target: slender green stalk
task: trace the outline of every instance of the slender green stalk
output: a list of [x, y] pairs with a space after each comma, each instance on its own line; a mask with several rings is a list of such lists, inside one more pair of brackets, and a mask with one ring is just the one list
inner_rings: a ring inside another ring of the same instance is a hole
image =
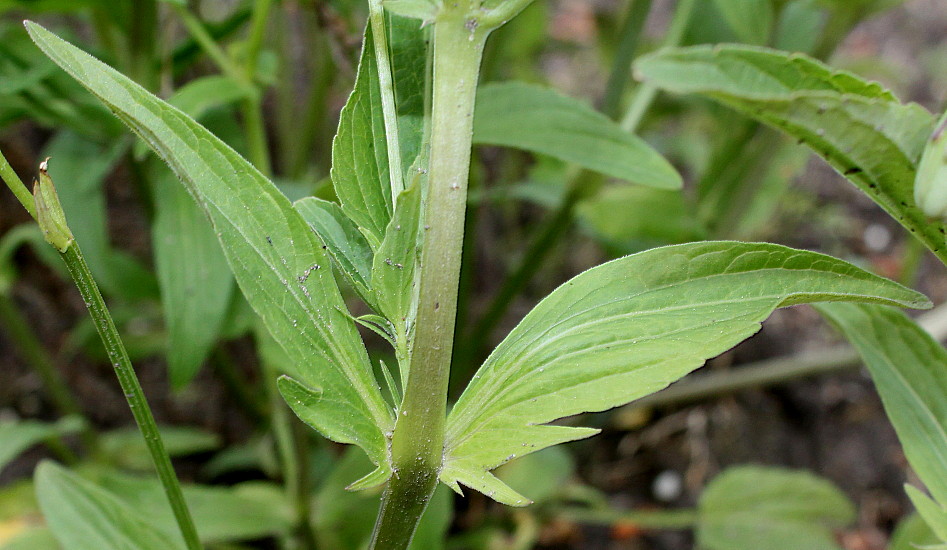
[[631, 6], [619, 32], [619, 42], [611, 72], [602, 104], [602, 109], [604, 113], [613, 118], [619, 114], [620, 102], [631, 73], [631, 65], [638, 47], [643, 27], [651, 8], [652, 0], [631, 0]]
[[404, 174], [401, 159], [400, 144], [395, 106], [395, 92], [388, 46], [388, 37], [385, 25], [385, 16], [381, 0], [369, 0], [369, 20], [372, 30], [378, 78], [380, 88], [383, 116], [387, 141], [388, 158], [392, 204], [396, 202], [398, 196], [404, 188]]
[[[658, 90], [656, 86], [650, 82], [646, 82], [638, 87], [632, 100], [620, 124], [623, 129], [631, 133], [636, 131], [644, 115], [653, 102], [657, 94]], [[697, 0], [679, 0], [675, 9], [675, 13], [662, 43], [662, 47], [673, 47], [680, 44], [689, 25]]]
[[271, 9], [273, 4], [273, 0], [255, 0], [251, 22], [251, 28], [247, 40], [245, 52], [246, 58], [246, 72], [249, 79], [255, 78], [259, 55], [262, 45]]
[[372, 548], [376, 550], [400, 550], [408, 547], [419, 520], [437, 484], [443, 453], [447, 390], [454, 330], [472, 136], [472, 127], [476, 88], [483, 48], [489, 30], [477, 26], [476, 20], [467, 20], [465, 1], [446, 6], [435, 22], [434, 43], [433, 91], [429, 177], [420, 268], [419, 297], [416, 332], [411, 351], [411, 365], [404, 397], [392, 438], [391, 449], [394, 474], [386, 487], [372, 539]]
[[188, 32], [201, 48], [211, 59], [224, 74], [240, 82], [245, 82], [244, 74], [228, 55], [217, 43], [200, 20], [184, 6], [171, 3]]
[[16, 346], [23, 357], [39, 376], [45, 389], [56, 408], [64, 415], [82, 415], [81, 408], [70, 391], [65, 381], [34, 332], [28, 328], [29, 324], [23, 317], [6, 292], [0, 292], [0, 324]]
[[24, 208], [35, 221], [37, 215], [33, 197], [28, 188], [23, 183], [3, 154], [0, 152], [0, 176], [17, 199]]
[[689, 529], [696, 525], [698, 518], [696, 510], [662, 510], [628, 511], [609, 509], [563, 509], [558, 515], [568, 520], [586, 523], [610, 525], [617, 523], [627, 523], [643, 529], [678, 530]]

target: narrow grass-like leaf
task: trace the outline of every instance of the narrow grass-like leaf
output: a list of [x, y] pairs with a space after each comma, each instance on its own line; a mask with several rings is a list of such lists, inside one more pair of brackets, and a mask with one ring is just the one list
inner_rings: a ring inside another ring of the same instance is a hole
[[866, 81], [851, 73], [836, 71], [804, 55], [744, 46], [698, 47], [664, 50], [642, 58], [635, 65], [638, 76], [670, 91], [705, 95], [733, 108], [750, 117], [781, 130], [808, 145], [942, 258], [947, 259], [944, 234], [947, 229], [942, 221], [929, 221], [914, 200], [913, 188], [917, 162], [934, 125], [934, 116], [916, 104], [902, 104], [889, 92], [876, 83]]
[[207, 357], [216, 342], [229, 307], [234, 286], [234, 280], [215, 233], [201, 210], [183, 187], [177, 184], [172, 173], [160, 166], [159, 176], [154, 179], [155, 217], [152, 229], [155, 265], [162, 296], [162, 304], [167, 332], [167, 346], [166, 355], [172, 388], [181, 388], [191, 381]]
[[681, 187], [682, 181], [679, 175], [663, 157], [641, 139], [623, 130], [609, 118], [582, 102], [545, 87], [518, 82], [483, 85], [478, 92], [474, 126], [474, 143], [513, 147], [551, 156], [609, 176], [657, 188], [676, 189]]
[[405, 338], [409, 333], [409, 326], [413, 324], [412, 306], [414, 302], [415, 269], [418, 256], [418, 244], [419, 222], [421, 218], [421, 190], [419, 185], [414, 185], [399, 195], [395, 214], [387, 230], [385, 238], [375, 255], [372, 268], [372, 285], [380, 312], [396, 327], [396, 337]]
[[141, 515], [131, 510], [126, 503], [107, 491], [52, 462], [43, 462], [37, 467], [35, 478], [37, 495], [45, 520], [64, 550], [114, 549], [137, 550], [165, 550], [184, 549], [184, 544], [179, 534], [171, 535], [155, 527]]
[[373, 252], [365, 237], [351, 219], [347, 217], [338, 204], [314, 197], [307, 197], [294, 203], [294, 208], [298, 211], [320, 238], [336, 264], [353, 287], [366, 302], [373, 304], [370, 282]]
[[849, 304], [826, 304], [818, 307], [819, 312], [843, 333], [859, 353], [868, 368], [884, 404], [885, 410], [897, 433], [909, 462], [928, 489], [941, 510], [944, 538], [947, 543], [947, 514], [942, 511], [947, 502], [947, 402], [944, 398], [947, 393], [947, 351], [912, 320], [899, 311], [884, 307]]
[[931, 302], [918, 293], [829, 256], [775, 245], [728, 242], [703, 242], [654, 249], [597, 266], [568, 281], [539, 303], [491, 354], [458, 401], [448, 419], [445, 462], [440, 479], [458, 490], [458, 482], [480, 491], [504, 503], [522, 505], [527, 501], [496, 480], [488, 471], [509, 460], [549, 446], [594, 435], [596, 429], [544, 425], [554, 420], [583, 412], [603, 411], [657, 391], [758, 331], [761, 323], [778, 307], [817, 301], [867, 301], [914, 307], [929, 307]]
[[707, 550], [797, 550], [840, 550], [832, 530], [846, 526], [856, 519], [855, 508], [845, 495], [829, 482], [807, 472], [750, 466], [732, 468], [712, 480], [702, 494], [698, 507], [698, 524], [696, 535], [698, 547]]
[[331, 177], [343, 210], [363, 231], [374, 251], [380, 244], [393, 211], [387, 156], [387, 145], [384, 120], [371, 31], [369, 26], [366, 31], [354, 89], [340, 115], [338, 131], [333, 141]]
[[[918, 513], [941, 542], [947, 543], [947, 508], [937, 503], [921, 490], [911, 485], [905, 485], [905, 489], [910, 499], [914, 505]], [[939, 548], [947, 547], [946, 543]]]
[[334, 397], [331, 404], [311, 403], [311, 425], [335, 441], [358, 444], [382, 470], [389, 471], [386, 434], [394, 422], [373, 375], [367, 353], [339, 292], [323, 245], [284, 195], [254, 167], [200, 125], [107, 66], [32, 22], [26, 24], [32, 38], [53, 60], [84, 85], [151, 146], [172, 168], [212, 221], [240, 288], [275, 340], [284, 348], [294, 367], [308, 385]]
[[70, 417], [64, 418], [53, 424], [34, 420], [25, 420], [0, 422], [0, 472], [12, 460], [25, 450], [48, 439], [74, 433], [84, 428], [84, 422], [80, 417]]

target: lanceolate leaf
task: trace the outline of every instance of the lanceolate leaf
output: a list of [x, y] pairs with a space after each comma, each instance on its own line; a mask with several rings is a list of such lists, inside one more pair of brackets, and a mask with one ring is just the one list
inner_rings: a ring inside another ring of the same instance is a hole
[[388, 166], [385, 128], [371, 31], [370, 26], [366, 29], [365, 37], [354, 89], [340, 115], [338, 131], [333, 141], [331, 177], [343, 210], [363, 231], [374, 251], [380, 245], [393, 210]]
[[913, 194], [916, 165], [934, 124], [933, 116], [917, 104], [902, 104], [889, 92], [876, 83], [865, 81], [850, 73], [834, 71], [822, 64], [803, 55], [742, 46], [700, 47], [664, 50], [641, 59], [635, 66], [639, 76], [665, 89], [680, 93], [698, 93], [719, 101], [757, 120], [782, 130], [808, 145], [939, 255], [946, 259], [943, 221], [929, 221], [916, 205]]
[[418, 240], [421, 200], [421, 188], [416, 184], [399, 195], [396, 213], [389, 225], [385, 239], [375, 255], [372, 270], [372, 285], [380, 312], [397, 328], [396, 338], [401, 338], [402, 342], [395, 342], [400, 346], [407, 344], [403, 340], [407, 337], [409, 325], [413, 324], [412, 305], [414, 301], [415, 268], [418, 255]]
[[474, 142], [480, 144], [499, 145], [518, 148], [555, 157], [610, 176], [653, 187], [668, 189], [681, 188], [681, 178], [669, 163], [641, 139], [623, 130], [607, 117], [584, 103], [544, 87], [518, 82], [484, 85], [478, 92], [474, 126]]
[[947, 402], [944, 398], [947, 393], [947, 351], [919, 326], [899, 311], [877, 306], [846, 304], [825, 304], [818, 307], [821, 314], [838, 328], [858, 351], [869, 370], [883, 402], [888, 416], [895, 428], [909, 462], [941, 508], [942, 531], [947, 538], [947, 514], [943, 510], [947, 503]]
[[537, 305], [490, 355], [448, 416], [446, 455], [441, 480], [456, 489], [459, 482], [507, 504], [522, 505], [527, 501], [494, 478], [488, 471], [511, 459], [556, 444], [594, 435], [597, 429], [544, 425], [554, 420], [583, 412], [606, 410], [657, 391], [758, 331], [761, 323], [778, 307], [817, 301], [869, 301], [916, 307], [929, 307], [930, 303], [920, 294], [828, 256], [774, 245], [727, 242], [704, 242], [655, 249], [613, 261], [587, 271], [563, 285]]
[[352, 220], [346, 216], [342, 209], [337, 204], [314, 197], [307, 197], [294, 203], [294, 207], [310, 225], [320, 238], [342, 272], [362, 298], [370, 304], [372, 303], [370, 283], [371, 278], [372, 250], [364, 236]]
[[166, 550], [183, 549], [184, 545], [180, 535], [171, 535], [154, 527], [151, 523], [130, 509], [127, 504], [107, 491], [52, 462], [43, 462], [37, 468], [35, 478], [37, 495], [45, 520], [64, 550], [86, 550], [94, 548], [109, 548], [135, 550]]
[[216, 342], [229, 307], [234, 286], [233, 278], [216, 236], [203, 213], [184, 188], [174, 182], [174, 175], [161, 165], [154, 181], [155, 217], [152, 229], [156, 270], [162, 295], [162, 303], [168, 337], [166, 354], [171, 384], [176, 388], [181, 388], [193, 379]]
[[87, 54], [65, 42], [34, 23], [26, 23], [34, 40], [50, 57], [97, 96], [167, 162], [211, 219], [235, 277], [248, 301], [287, 354], [307, 385], [333, 397], [332, 403], [310, 402], [310, 423], [330, 439], [360, 445], [383, 471], [389, 471], [385, 434], [394, 422], [372, 373], [367, 354], [335, 284], [329, 260], [319, 240], [281, 192], [248, 162], [194, 121]]

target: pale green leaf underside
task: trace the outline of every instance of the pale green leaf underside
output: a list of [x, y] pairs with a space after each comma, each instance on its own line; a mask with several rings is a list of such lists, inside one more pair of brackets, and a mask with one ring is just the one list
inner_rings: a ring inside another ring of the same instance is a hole
[[51, 462], [43, 462], [37, 468], [35, 478], [37, 495], [45, 520], [64, 550], [82, 550], [110, 548], [132, 550], [163, 550], [184, 549], [184, 544], [179, 535], [174, 537], [156, 528], [137, 513], [130, 510], [127, 504], [100, 487]]
[[669, 91], [702, 94], [731, 107], [752, 118], [781, 130], [808, 145], [909, 230], [914, 233], [934, 252], [943, 255], [945, 225], [940, 221], [930, 221], [916, 205], [913, 192], [916, 165], [934, 125], [934, 116], [916, 104], [902, 104], [889, 92], [876, 83], [866, 81], [850, 73], [836, 71], [806, 56], [761, 48], [728, 45], [715, 47], [703, 46], [664, 50], [644, 57], [635, 64], [636, 75]]
[[314, 427], [335, 441], [358, 444], [378, 465], [387, 462], [386, 432], [394, 422], [372, 373], [367, 353], [340, 295], [321, 242], [283, 194], [254, 167], [200, 125], [107, 66], [35, 24], [27, 23], [29, 33], [44, 52], [102, 101], [168, 163], [210, 218], [241, 290], [273, 336], [280, 343], [307, 385], [334, 396], [333, 407], [318, 407], [319, 414], [312, 419]]
[[337, 133], [333, 141], [331, 177], [343, 210], [363, 231], [373, 249], [377, 248], [383, 238], [393, 210], [387, 153], [387, 147], [380, 89], [377, 73], [371, 29], [367, 26], [354, 89], [342, 110]]
[[886, 307], [848, 304], [827, 304], [818, 307], [819, 312], [842, 332], [857, 350], [868, 368], [885, 407], [886, 412], [898, 435], [908, 460], [936, 501], [947, 505], [947, 399], [947, 351], [926, 332], [901, 312]]
[[833, 529], [846, 526], [856, 519], [855, 508], [843, 493], [829, 482], [805, 472], [750, 466], [732, 468], [713, 479], [701, 495], [698, 510], [699, 517], [696, 536], [699, 547], [708, 550], [800, 550], [837, 550]]
[[930, 302], [922, 295], [830, 256], [773, 245], [730, 242], [703, 242], [654, 249], [613, 261], [586, 271], [563, 285], [538, 304], [491, 354], [464, 392], [448, 418], [445, 463], [440, 479], [456, 488], [457, 481], [509, 504], [522, 504], [526, 501], [500, 484], [487, 472], [510, 459], [548, 446], [593, 435], [594, 429], [543, 425], [554, 420], [579, 413], [606, 410], [657, 391], [758, 331], [761, 323], [778, 307], [817, 301], [869, 301], [913, 307], [930, 307]]
[[347, 217], [338, 204], [314, 197], [307, 197], [294, 203], [294, 207], [318, 235], [342, 272], [357, 291], [368, 303], [372, 303], [370, 282], [373, 254], [370, 245], [353, 221]]
[[616, 123], [584, 103], [545, 87], [518, 82], [483, 85], [478, 91], [474, 125], [474, 143], [513, 147], [551, 156], [609, 176], [648, 186], [666, 189], [679, 189], [682, 184], [680, 176], [664, 158], [640, 138], [622, 130]]

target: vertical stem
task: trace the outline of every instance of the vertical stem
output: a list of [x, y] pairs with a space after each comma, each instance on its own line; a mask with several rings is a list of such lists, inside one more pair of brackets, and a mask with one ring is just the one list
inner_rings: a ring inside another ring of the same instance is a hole
[[385, 26], [385, 17], [381, 0], [369, 0], [369, 17], [374, 45], [377, 70], [380, 88], [382, 107], [387, 143], [392, 205], [394, 206], [398, 196], [404, 188], [404, 176], [401, 160], [400, 145], [395, 104], [394, 83], [391, 68], [388, 46], [388, 38]]
[[386, 488], [371, 545], [374, 550], [400, 550], [408, 547], [419, 520], [436, 486], [443, 456], [447, 388], [453, 340], [471, 148], [473, 114], [480, 61], [488, 31], [477, 28], [476, 20], [466, 21], [464, 2], [444, 7], [434, 26], [434, 56], [429, 185], [425, 210], [423, 245], [420, 266], [419, 298], [415, 337], [411, 351], [411, 367], [404, 398], [392, 437], [391, 449], [394, 474]]
[[196, 529], [183, 496], [180, 485], [143, 392], [125, 348], [97, 286], [77, 244], [73, 243], [61, 255], [91, 315], [102, 340], [135, 420], [142, 434], [185, 542], [188, 550], [199, 550], [201, 546]]
[[631, 64], [634, 58], [639, 42], [640, 35], [651, 8], [652, 0], [631, 0], [631, 6], [619, 32], [619, 41], [612, 69], [607, 85], [602, 104], [602, 111], [612, 118], [618, 116], [622, 96], [631, 73]]
[[37, 216], [33, 197], [29, 190], [23, 183], [3, 154], [0, 152], [0, 176], [20, 203], [33, 219], [35, 220]]

